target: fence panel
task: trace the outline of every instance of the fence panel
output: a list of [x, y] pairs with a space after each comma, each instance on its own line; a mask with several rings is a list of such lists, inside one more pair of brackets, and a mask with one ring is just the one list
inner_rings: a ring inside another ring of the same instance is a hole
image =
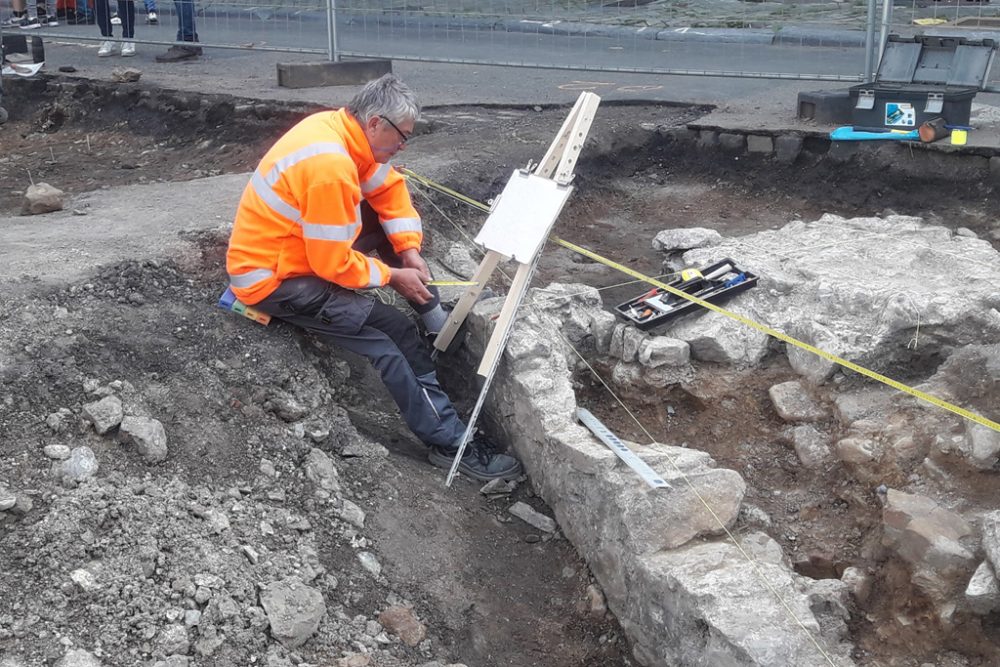
[[[201, 44], [212, 47], [322, 54], [332, 58], [333, 36], [328, 29], [331, 14], [336, 17], [336, 39], [339, 55], [405, 60], [619, 72], [858, 82], [878, 61], [872, 54], [866, 63], [866, 26], [869, 10], [879, 25], [886, 5], [876, 0], [755, 2], [738, 0], [429, 0], [411, 4], [396, 0], [206, 0], [193, 0]], [[884, 31], [907, 35], [922, 32], [1000, 38], [1000, 8], [987, 2], [908, 0], [908, 4], [897, 4], [887, 18]], [[176, 3], [159, 0], [137, 1], [136, 42], [172, 44], [177, 34]], [[43, 28], [36, 33], [52, 39], [101, 41], [96, 25], [64, 25]], [[158, 25], [148, 25], [145, 5], [157, 4]], [[1000, 72], [992, 72], [991, 85], [1000, 88]]]
[[580, 0], [516, 0], [510, 1], [440, 0], [421, 3], [418, 10], [391, 0], [338, 0], [338, 41], [344, 54], [360, 56], [387, 56], [399, 59], [625, 72], [858, 81], [863, 70], [867, 2], [744, 2], [737, 0], [664, 0], [649, 2], [587, 2]]

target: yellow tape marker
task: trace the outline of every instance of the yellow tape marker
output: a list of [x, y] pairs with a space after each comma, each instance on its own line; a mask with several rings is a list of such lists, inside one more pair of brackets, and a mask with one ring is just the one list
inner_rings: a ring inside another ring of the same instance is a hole
[[431, 286], [472, 286], [480, 284], [475, 281], [442, 280], [432, 280], [424, 284]]
[[573, 251], [647, 283], [668, 291], [673, 294], [730, 318], [784, 342], [812, 353], [824, 359], [854, 371], [921, 400], [951, 412], [985, 427], [1000, 432], [1000, 424], [977, 414], [894, 380], [791, 337], [784, 333], [686, 293], [656, 279], [645, 275], [555, 236], [550, 236], [551, 240]]

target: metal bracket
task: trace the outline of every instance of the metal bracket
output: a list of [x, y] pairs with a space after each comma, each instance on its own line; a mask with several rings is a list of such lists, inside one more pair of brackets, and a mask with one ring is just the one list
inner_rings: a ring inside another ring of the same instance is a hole
[[874, 108], [875, 102], [875, 90], [869, 90], [859, 89], [857, 101], [855, 108], [858, 109], [870, 110]]
[[926, 105], [924, 111], [929, 114], [941, 113], [943, 111], [944, 97], [944, 93], [935, 93], [928, 93]]

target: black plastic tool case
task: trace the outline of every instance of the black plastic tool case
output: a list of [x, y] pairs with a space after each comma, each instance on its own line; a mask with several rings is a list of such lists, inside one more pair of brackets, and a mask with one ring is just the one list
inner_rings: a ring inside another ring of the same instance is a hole
[[[718, 303], [756, 286], [758, 279], [757, 275], [739, 268], [733, 260], [727, 258], [699, 269], [700, 275], [688, 279], [678, 278], [664, 284], [711, 303]], [[654, 288], [615, 307], [616, 314], [642, 330], [652, 329], [678, 317], [696, 311], [703, 311], [702, 307], [695, 303], [661, 288]], [[716, 273], [728, 264], [732, 268], [714, 279], [706, 278]]]
[[920, 35], [908, 38], [890, 34], [874, 82], [851, 86], [852, 122], [858, 126], [908, 130], [915, 129], [924, 122], [941, 117], [950, 125], [969, 125], [972, 99], [987, 83], [997, 44], [995, 40], [947, 36]]

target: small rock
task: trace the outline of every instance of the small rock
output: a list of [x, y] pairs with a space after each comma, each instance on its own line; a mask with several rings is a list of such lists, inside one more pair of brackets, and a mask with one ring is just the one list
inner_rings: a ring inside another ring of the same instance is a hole
[[4, 488], [0, 487], [0, 511], [7, 511], [13, 508], [17, 502], [17, 497], [15, 494]]
[[44, 447], [43, 451], [45, 456], [50, 459], [60, 461], [66, 460], [70, 457], [71, 451], [68, 446], [59, 444], [52, 444]]
[[374, 576], [377, 577], [381, 574], [382, 567], [375, 555], [367, 551], [358, 552], [357, 557], [363, 567]]
[[557, 527], [556, 521], [536, 511], [524, 502], [519, 501], [515, 503], [508, 510], [511, 514], [538, 529], [550, 533], [555, 531]]
[[721, 233], [713, 229], [692, 227], [693, 228], [679, 228], [662, 230], [656, 235], [652, 243], [653, 249], [666, 252], [706, 247], [718, 244], [722, 239]]
[[250, 563], [256, 565], [259, 560], [259, 556], [257, 551], [252, 547], [248, 545], [242, 545], [241, 550], [247, 558]]
[[166, 459], [168, 452], [166, 434], [162, 423], [155, 419], [149, 418], [128, 416], [121, 420], [120, 431], [124, 440], [135, 444], [137, 450], [145, 462], [152, 465], [159, 463]]
[[102, 667], [102, 662], [90, 653], [82, 649], [74, 649], [69, 651], [56, 663], [54, 667]]
[[58, 71], [62, 73], [74, 73], [78, 71], [74, 66], [70, 65], [62, 65], [58, 67]]
[[75, 570], [70, 573], [70, 578], [82, 591], [89, 592], [98, 589], [98, 584], [94, 575], [86, 569], [81, 568]]
[[417, 646], [426, 636], [426, 628], [420, 621], [411, 608], [397, 605], [390, 607], [381, 613], [378, 618], [379, 623], [389, 632], [396, 635], [406, 644], [411, 647]]
[[43, 182], [28, 186], [22, 206], [22, 215], [35, 215], [62, 210], [64, 194], [61, 190]]
[[89, 447], [81, 446], [71, 450], [70, 457], [61, 464], [61, 476], [64, 481], [79, 483], [93, 476], [98, 471], [98, 464], [95, 454]]
[[496, 495], [507, 495], [511, 493], [516, 489], [517, 483], [513, 481], [508, 482], [507, 480], [499, 479], [495, 479], [488, 482], [480, 489], [480, 493], [487, 496]]
[[369, 667], [371, 664], [371, 657], [366, 654], [354, 653], [341, 658], [335, 663], [337, 667]]
[[341, 519], [360, 529], [363, 529], [366, 517], [365, 512], [357, 505], [350, 500], [344, 499], [340, 508], [334, 508], [333, 513]]
[[603, 619], [607, 612], [607, 607], [605, 597], [600, 588], [594, 584], [587, 586], [586, 595], [586, 612], [595, 619]]
[[826, 415], [821, 406], [814, 402], [807, 392], [804, 386], [798, 381], [790, 381], [774, 385], [769, 388], [768, 392], [774, 406], [780, 417], [786, 421], [793, 422], [803, 422], [818, 421]]
[[114, 67], [111, 72], [111, 79], [116, 82], [125, 83], [137, 82], [140, 78], [142, 74], [142, 71], [133, 67]]
[[230, 523], [228, 518], [225, 513], [214, 509], [206, 511], [203, 518], [208, 524], [210, 534], [218, 534], [230, 528]]
[[124, 416], [121, 400], [114, 396], [107, 396], [98, 401], [84, 405], [83, 410], [83, 416], [93, 423], [97, 433], [103, 435], [120, 424]]
[[190, 649], [190, 641], [186, 626], [178, 624], [172, 624], [163, 628], [160, 632], [157, 642], [161, 651], [167, 655], [178, 654], [183, 655], [188, 653]]
[[23, 494], [17, 495], [17, 500], [13, 508], [9, 509], [11, 513], [17, 516], [23, 516], [30, 512], [33, 507], [33, 502], [29, 496]]
[[299, 578], [291, 577], [279, 582], [271, 583], [262, 590], [260, 596], [260, 603], [266, 613], [270, 626], [271, 634], [287, 648], [295, 648], [302, 645], [316, 632], [323, 617], [326, 613], [326, 607], [322, 594], [317, 590], [305, 585]]
[[72, 413], [65, 408], [50, 414], [46, 417], [46, 424], [54, 433], [59, 433], [66, 429], [65, 419]]

